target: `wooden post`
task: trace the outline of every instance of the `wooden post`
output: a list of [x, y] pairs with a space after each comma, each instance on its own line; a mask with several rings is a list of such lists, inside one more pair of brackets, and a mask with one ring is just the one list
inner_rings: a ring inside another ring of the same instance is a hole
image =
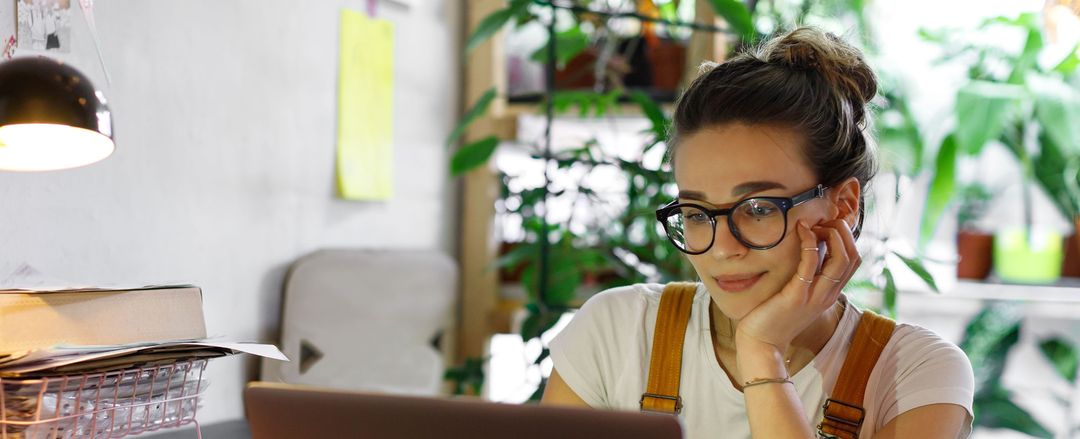
[[[465, 174], [462, 188], [460, 253], [461, 286], [456, 359], [459, 364], [469, 357], [482, 357], [486, 352], [486, 344], [491, 334], [491, 320], [498, 294], [497, 270], [487, 269], [497, 255], [499, 239], [494, 222], [495, 217], [494, 204], [499, 194], [500, 186], [491, 167], [481, 167]], [[506, 76], [501, 31], [468, 54], [465, 69], [464, 106], [468, 108], [491, 87], [495, 87], [498, 94], [485, 116], [476, 121], [466, 130], [464, 138], [466, 143], [494, 134], [499, 136], [501, 118], [506, 111]], [[505, 6], [505, 2], [500, 0], [469, 0], [466, 5], [467, 13], [466, 38], [484, 17]]]
[[[702, 63], [708, 61], [720, 62], [724, 60], [727, 44], [727, 35], [722, 33], [716, 33], [698, 30], [693, 30], [688, 46], [685, 69], [683, 77], [683, 88], [699, 75], [699, 68]], [[715, 12], [708, 0], [696, 0], [694, 22], [723, 26], [723, 21], [716, 18]]]

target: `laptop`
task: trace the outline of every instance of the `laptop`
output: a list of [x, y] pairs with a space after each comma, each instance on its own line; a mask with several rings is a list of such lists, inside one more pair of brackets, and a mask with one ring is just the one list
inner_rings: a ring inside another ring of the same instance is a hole
[[680, 422], [675, 416], [578, 408], [493, 403], [469, 399], [451, 399], [354, 392], [276, 383], [254, 382], [248, 384], [244, 392], [246, 415], [253, 439], [349, 438], [412, 439], [418, 438], [519, 439], [593, 439], [597, 438], [650, 439], [682, 439]]

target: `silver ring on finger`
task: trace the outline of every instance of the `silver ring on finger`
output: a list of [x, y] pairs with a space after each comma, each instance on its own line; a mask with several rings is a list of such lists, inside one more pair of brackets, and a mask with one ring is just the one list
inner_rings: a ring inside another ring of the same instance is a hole
[[797, 274], [798, 279], [803, 282], [809, 285], [813, 283], [813, 281], [805, 278], [800, 275]]
[[838, 279], [835, 279], [828, 276], [823, 273], [821, 273], [820, 276], [834, 283], [838, 283], [842, 282]]
[[806, 248], [802, 248], [803, 251], [813, 251], [817, 252], [819, 249], [816, 247], [808, 247]]

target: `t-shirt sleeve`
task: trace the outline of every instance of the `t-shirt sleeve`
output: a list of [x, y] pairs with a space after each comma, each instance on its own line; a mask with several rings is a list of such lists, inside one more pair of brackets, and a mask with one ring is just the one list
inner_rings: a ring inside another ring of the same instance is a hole
[[945, 340], [928, 329], [904, 325], [898, 328], [890, 344], [896, 343], [889, 356], [891, 361], [881, 370], [881, 380], [892, 381], [881, 396], [878, 428], [882, 427], [900, 414], [925, 405], [945, 403], [962, 406], [968, 412], [964, 430], [961, 437], [965, 437], [970, 433], [973, 416], [972, 406], [974, 390], [974, 378], [971, 363], [965, 353], [954, 344]]
[[635, 295], [631, 287], [622, 287], [602, 292], [590, 298], [573, 316], [570, 322], [549, 344], [550, 353], [555, 369], [570, 388], [589, 405], [596, 408], [611, 408], [608, 390], [612, 384], [614, 364], [612, 359], [619, 358], [618, 335], [627, 336], [633, 334], [626, 332], [627, 313], [632, 312], [628, 309], [629, 301], [633, 301]]

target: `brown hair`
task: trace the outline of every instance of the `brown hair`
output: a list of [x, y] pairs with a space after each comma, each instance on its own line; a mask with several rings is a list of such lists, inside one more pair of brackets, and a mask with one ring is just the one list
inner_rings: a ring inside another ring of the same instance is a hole
[[[831, 187], [853, 176], [857, 178], [863, 194], [878, 168], [873, 138], [870, 133], [867, 105], [877, 93], [877, 79], [859, 50], [832, 34], [809, 27], [801, 27], [785, 34], [779, 35], [720, 64], [712, 63], [703, 65], [701, 75], [693, 81], [677, 101], [668, 142], [670, 164], [681, 139], [703, 129], [734, 122], [753, 124], [775, 124], [790, 127], [804, 134], [807, 142], [802, 151], [822, 184]], [[854, 232], [856, 239], [861, 231], [865, 210], [864, 197], [860, 195], [858, 224]]]

